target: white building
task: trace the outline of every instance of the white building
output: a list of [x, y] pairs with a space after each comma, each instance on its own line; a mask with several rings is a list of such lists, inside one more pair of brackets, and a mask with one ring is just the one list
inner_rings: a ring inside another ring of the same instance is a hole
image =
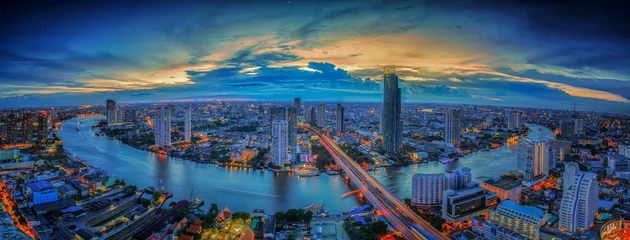
[[518, 140], [518, 146], [517, 165], [518, 169], [524, 173], [524, 181], [529, 182], [544, 178], [544, 176], [548, 176], [549, 172], [549, 147], [547, 140], [533, 139], [529, 137], [524, 137]]
[[158, 106], [155, 112], [154, 131], [155, 145], [159, 145], [170, 146], [171, 144], [171, 111], [169, 106]]
[[495, 210], [490, 211], [490, 220], [495, 224], [518, 234], [529, 239], [539, 239], [539, 229], [543, 222], [543, 217], [545, 216], [545, 212], [537, 207], [520, 205], [509, 200], [506, 200], [501, 202]]
[[559, 217], [559, 227], [561, 230], [573, 233], [579, 230], [588, 230], [594, 221], [597, 209], [599, 190], [596, 173], [580, 171], [578, 165], [572, 162], [567, 162], [565, 165], [565, 171], [563, 175], [563, 195], [560, 206]]
[[446, 142], [454, 146], [458, 146], [460, 143], [460, 126], [459, 128], [460, 120], [460, 110], [458, 109], [449, 109], [446, 115], [445, 122], [445, 138]]
[[288, 121], [281, 120], [277, 121], [272, 121], [272, 162], [276, 165], [284, 165], [289, 163], [288, 150]]
[[522, 129], [523, 124], [522, 119], [522, 115], [524, 114], [520, 111], [515, 111], [517, 110], [508, 112], [508, 129]]
[[185, 142], [190, 142], [191, 140], [191, 121], [192, 115], [191, 106], [186, 106], [184, 109], [184, 136]]
[[437, 205], [442, 203], [442, 197], [443, 191], [447, 189], [446, 179], [444, 174], [414, 174], [412, 182], [412, 204], [425, 205]]

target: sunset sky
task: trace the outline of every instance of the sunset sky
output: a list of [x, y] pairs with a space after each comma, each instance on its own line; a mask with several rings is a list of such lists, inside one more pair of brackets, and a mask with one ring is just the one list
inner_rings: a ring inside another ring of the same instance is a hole
[[582, 109], [630, 113], [630, 20], [622, 1], [605, 4], [584, 2], [536, 1], [527, 3], [498, 1], [227, 1], [220, 2], [182, 1], [175, 3], [155, 1], [48, 1], [44, 3], [26, 2], [15, 5], [0, 3], [0, 108], [104, 103], [107, 98], [123, 103], [212, 98], [230, 98], [264, 100], [288, 100], [299, 96], [305, 101], [381, 101], [382, 67], [394, 64], [400, 77], [404, 102], [429, 102], [491, 104], [522, 107], [572, 108], [574, 101]]

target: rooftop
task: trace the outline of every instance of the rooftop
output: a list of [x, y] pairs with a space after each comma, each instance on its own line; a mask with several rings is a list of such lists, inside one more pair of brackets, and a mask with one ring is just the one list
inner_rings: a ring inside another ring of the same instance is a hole
[[509, 200], [504, 200], [506, 201], [502, 201], [499, 205], [499, 207], [504, 207], [524, 214], [533, 217], [537, 218], [541, 218], [544, 216], [545, 212], [541, 209], [536, 207], [530, 206], [526, 206], [518, 204]]
[[42, 190], [50, 188], [54, 188], [54, 187], [50, 182], [46, 180], [42, 180], [34, 183], [27, 184], [28, 188], [30, 188], [33, 192], [37, 192]]
[[522, 183], [521, 182], [512, 180], [510, 179], [502, 178], [498, 180], [493, 182], [488, 182], [488, 184], [505, 190], [509, 190], [518, 186]]

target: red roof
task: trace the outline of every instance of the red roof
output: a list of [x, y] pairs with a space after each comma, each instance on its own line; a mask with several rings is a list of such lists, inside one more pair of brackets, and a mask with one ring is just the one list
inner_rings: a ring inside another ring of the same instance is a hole
[[203, 222], [200, 220], [195, 220], [193, 223], [193, 225], [196, 225], [201, 226]]
[[197, 225], [191, 225], [187, 230], [187, 232], [192, 233], [198, 234], [202, 232], [202, 227]]
[[193, 236], [182, 234], [181, 237], [178, 238], [178, 240], [194, 240], [194, 236]]

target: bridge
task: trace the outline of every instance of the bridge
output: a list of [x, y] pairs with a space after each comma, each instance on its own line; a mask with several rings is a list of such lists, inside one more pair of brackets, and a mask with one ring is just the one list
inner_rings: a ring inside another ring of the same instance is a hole
[[307, 129], [318, 136], [322, 144], [330, 153], [340, 167], [358, 189], [375, 208], [380, 210], [389, 223], [405, 237], [410, 240], [414, 239], [443, 240], [449, 239], [442, 233], [436, 229], [410, 209], [399, 199], [391, 193], [357, 163], [353, 160], [330, 139], [318, 130], [306, 125]]

